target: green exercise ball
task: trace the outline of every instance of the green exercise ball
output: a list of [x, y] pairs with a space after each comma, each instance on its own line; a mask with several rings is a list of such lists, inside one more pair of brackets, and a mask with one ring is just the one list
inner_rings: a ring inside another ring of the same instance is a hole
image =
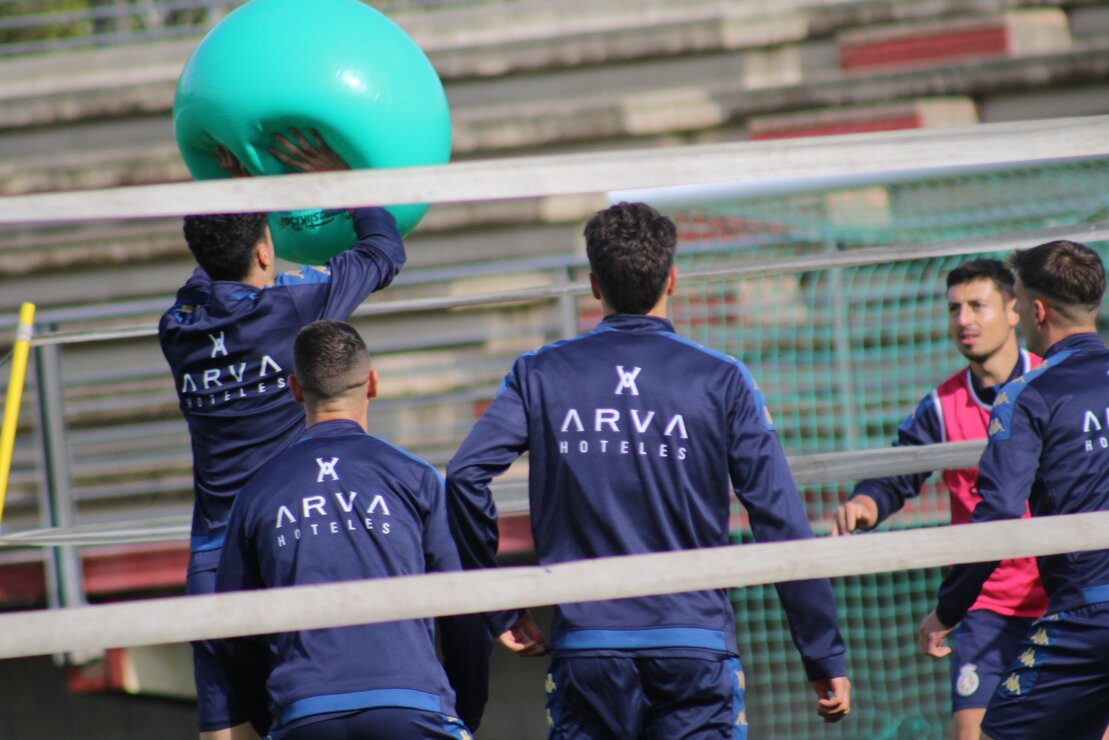
[[[225, 17], [203, 38], [185, 65], [178, 82], [174, 103], [174, 130], [180, 152], [191, 174], [199, 180], [228, 177], [212, 156], [219, 145], [228, 148], [252, 175], [284, 174], [293, 171], [269, 154], [275, 135], [296, 127], [311, 140], [310, 129], [318, 130], [326, 142], [354, 168], [384, 168], [443, 164], [450, 157], [450, 117], [441, 81], [426, 56], [401, 28], [376, 10], [356, 0], [251, 0]], [[351, 245], [356, 237], [346, 210], [317, 210], [271, 213], [270, 224], [277, 255], [298, 263], [319, 264]], [[427, 210], [426, 204], [390, 207], [402, 235], [412, 231]]]

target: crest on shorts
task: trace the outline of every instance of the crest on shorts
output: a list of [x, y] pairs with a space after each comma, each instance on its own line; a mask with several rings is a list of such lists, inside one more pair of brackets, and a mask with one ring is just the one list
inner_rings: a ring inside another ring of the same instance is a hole
[[958, 676], [956, 682], [956, 690], [960, 697], [968, 697], [974, 694], [978, 689], [980, 685], [980, 679], [976, 671], [976, 664], [968, 663], [960, 667]]

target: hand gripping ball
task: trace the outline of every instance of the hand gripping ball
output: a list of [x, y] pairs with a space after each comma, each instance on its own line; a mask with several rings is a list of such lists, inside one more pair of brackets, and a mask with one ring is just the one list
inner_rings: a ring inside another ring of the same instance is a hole
[[[293, 170], [267, 153], [274, 145], [274, 135], [296, 127], [309, 137], [313, 128], [353, 168], [382, 168], [442, 164], [450, 158], [450, 115], [442, 84], [428, 59], [403, 30], [379, 12], [356, 0], [252, 0], [229, 14], [205, 36], [186, 63], [179, 79], [174, 102], [174, 126], [178, 147], [192, 175], [199, 180], [229, 176], [212, 156], [219, 145], [228, 148], [252, 175], [284, 174]], [[298, 263], [320, 264], [352, 244], [355, 237], [347, 210], [322, 210], [271, 213], [270, 224], [277, 255]], [[390, 207], [402, 236], [413, 229], [427, 210], [426, 204]]]

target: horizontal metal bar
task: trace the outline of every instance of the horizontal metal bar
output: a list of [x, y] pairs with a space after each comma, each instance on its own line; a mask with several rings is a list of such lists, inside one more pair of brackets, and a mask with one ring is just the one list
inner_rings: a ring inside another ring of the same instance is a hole
[[[1109, 240], [1109, 220], [1094, 223], [991, 235], [931, 244], [867, 248], [774, 260], [760, 261], [733, 267], [689, 270], [680, 274], [680, 281], [686, 283], [715, 282], [733, 279], [744, 279], [786, 273], [804, 272], [984, 252], [1008, 251], [1058, 239], [1093, 242]], [[402, 313], [430, 311], [528, 301], [551, 300], [567, 295], [588, 295], [591, 289], [587, 282], [575, 282], [458, 297], [452, 296], [373, 302], [363, 305], [352, 314], [357, 317], [380, 316]], [[32, 345], [80, 343], [156, 335], [157, 328], [151, 325], [99, 330], [42, 333], [33, 338]]]
[[989, 166], [1014, 161], [1014, 152], [1028, 165], [1109, 153], [1109, 115], [853, 135], [465, 161], [437, 166], [243, 178], [0, 197], [0, 223], [25, 223], [162, 217], [188, 214], [356, 207], [367, 204], [457, 203], [612, 191], [619, 189], [732, 182], [739, 171], [749, 183], [783, 178], [870, 174], [879, 177], [912, 170], [934, 169], [936, 161], [952, 167]]
[[851, 536], [732, 546], [592, 559], [528, 567], [501, 568], [257, 590], [247, 592], [167, 598], [0, 615], [0, 658], [189, 641], [532, 607], [551, 604], [622, 598], [926, 568], [962, 562], [977, 562], [1109, 548], [1109, 511]]
[[[794, 478], [799, 485], [809, 485], [860, 480], [865, 478], [971, 467], [975, 467], [985, 445], [984, 440], [912, 447], [902, 447], [790, 456], [789, 461]], [[186, 516], [153, 520], [144, 520], [107, 527], [103, 525], [88, 525], [66, 529], [39, 529], [0, 536], [0, 547], [13, 546], [93, 545], [114, 542], [149, 542], [181, 539], [188, 536], [189, 520]], [[493, 491], [498, 510], [503, 514], [528, 514], [528, 484], [523, 481], [496, 484]]]

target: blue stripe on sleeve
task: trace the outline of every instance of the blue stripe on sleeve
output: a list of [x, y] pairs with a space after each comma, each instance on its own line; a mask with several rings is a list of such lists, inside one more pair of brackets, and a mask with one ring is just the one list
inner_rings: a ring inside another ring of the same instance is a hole
[[326, 284], [331, 282], [332, 277], [330, 272], [326, 267], [310, 266], [303, 266], [299, 270], [283, 273], [278, 275], [275, 280], [275, 286], [299, 285], [314, 284]]

